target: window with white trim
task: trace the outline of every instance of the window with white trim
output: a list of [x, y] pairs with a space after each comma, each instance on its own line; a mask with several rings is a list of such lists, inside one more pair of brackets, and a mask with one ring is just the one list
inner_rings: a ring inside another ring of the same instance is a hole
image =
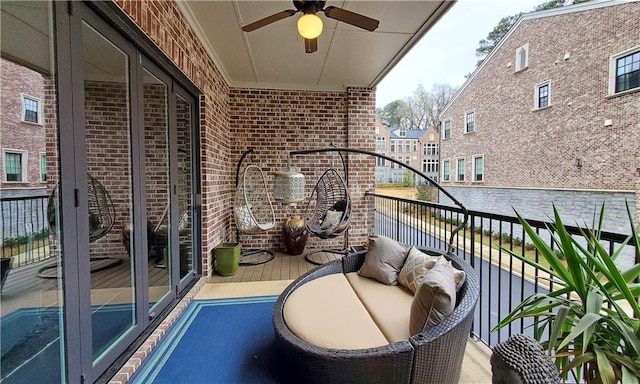
[[450, 181], [450, 160], [444, 160], [443, 163], [443, 168], [442, 181]]
[[5, 149], [3, 150], [4, 180], [6, 182], [26, 182], [27, 178], [27, 151]]
[[411, 165], [411, 160], [410, 156], [406, 156], [405, 159], [405, 164], [407, 165]]
[[40, 153], [40, 181], [42, 182], [46, 182], [47, 180], [47, 165], [46, 154], [44, 153]]
[[398, 135], [400, 137], [405, 137], [406, 135], [406, 130], [404, 128], [400, 128]]
[[390, 152], [395, 152], [395, 140], [390, 140]]
[[451, 121], [450, 119], [443, 121], [443, 138], [450, 138], [451, 136]]
[[381, 150], [385, 150], [386, 148], [386, 138], [384, 137], [376, 137], [376, 149]]
[[[396, 163], [392, 162], [390, 162], [390, 169], [395, 169], [396, 167]], [[391, 158], [395, 160], [395, 157], [391, 156]]]
[[480, 156], [474, 156], [473, 161], [473, 181], [478, 182], [483, 181], [484, 179], [484, 158], [481, 154]]
[[406, 153], [410, 153], [411, 151], [411, 142], [408, 140], [406, 140], [405, 145], [405, 151]]
[[25, 95], [21, 95], [22, 101], [22, 114], [21, 118], [23, 122], [38, 124], [42, 124], [41, 110], [41, 106], [40, 99], [33, 97]]
[[417, 147], [418, 149], [418, 140], [413, 140], [413, 152], [417, 152], [418, 151]]
[[424, 156], [437, 155], [438, 153], [438, 146], [440, 146], [436, 143], [425, 143], [423, 146], [423, 154]]
[[465, 179], [465, 160], [466, 159], [462, 158], [457, 160], [456, 175], [456, 181], [464, 181]]
[[465, 113], [465, 133], [470, 133], [475, 131], [475, 115], [474, 111], [470, 111]]
[[610, 57], [609, 74], [609, 94], [615, 94], [640, 88], [640, 47], [636, 47], [626, 51]]
[[516, 49], [515, 66], [515, 72], [517, 72], [524, 69], [528, 67], [529, 47], [529, 43], [528, 43]]
[[549, 81], [536, 85], [535, 90], [535, 109], [538, 109], [548, 107], [550, 104], [550, 82]]

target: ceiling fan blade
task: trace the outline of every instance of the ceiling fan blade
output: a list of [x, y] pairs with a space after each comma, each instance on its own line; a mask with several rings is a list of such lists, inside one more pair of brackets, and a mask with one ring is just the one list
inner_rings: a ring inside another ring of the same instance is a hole
[[313, 38], [315, 39], [305, 39], [305, 53], [312, 53], [317, 51], [317, 38]]
[[332, 6], [330, 6], [323, 9], [326, 16], [333, 19], [370, 31], [374, 31], [379, 25], [379, 21], [360, 14], [345, 10], [346, 9], [339, 8]]
[[257, 21], [241, 27], [244, 32], [250, 32], [257, 29], [280, 20], [294, 15], [299, 11], [293, 10], [286, 10], [280, 12], [264, 18]]

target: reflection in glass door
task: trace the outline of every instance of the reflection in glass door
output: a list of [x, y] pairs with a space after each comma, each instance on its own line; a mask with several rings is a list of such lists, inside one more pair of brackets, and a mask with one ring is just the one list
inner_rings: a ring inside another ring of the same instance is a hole
[[180, 95], [176, 94], [176, 107], [178, 160], [178, 200], [179, 210], [178, 214], [179, 246], [179, 278], [182, 279], [194, 270], [193, 253], [194, 247], [193, 220], [194, 209], [193, 211], [192, 164], [192, 137], [191, 137], [193, 117], [192, 105]]
[[83, 20], [82, 29], [84, 76], [84, 94], [88, 222], [91, 293], [91, 329], [93, 358], [95, 363], [121, 338], [136, 325], [135, 306], [134, 252], [133, 241], [133, 187], [131, 145], [131, 111], [129, 66], [131, 57]]
[[169, 161], [170, 157], [168, 121], [168, 87], [164, 82], [144, 68], [143, 73], [143, 96], [145, 173], [144, 177], [145, 183], [148, 250], [148, 292], [149, 304], [151, 308], [171, 291], [171, 278], [172, 262], [170, 220], [171, 215], [170, 176]]

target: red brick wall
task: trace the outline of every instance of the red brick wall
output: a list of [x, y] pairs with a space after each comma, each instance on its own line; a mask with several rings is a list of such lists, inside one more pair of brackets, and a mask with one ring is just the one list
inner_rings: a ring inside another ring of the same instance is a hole
[[[640, 139], [640, 91], [608, 98], [609, 56], [640, 45], [640, 2], [523, 21], [476, 75], [439, 119], [451, 119], [452, 138], [442, 140], [442, 159], [452, 159], [451, 175], [455, 176], [455, 157], [466, 156], [466, 175], [464, 184], [450, 181], [449, 185], [470, 185], [472, 155], [485, 154], [485, 187], [518, 187], [629, 190], [636, 189], [636, 169], [640, 167], [639, 147]], [[534, 111], [534, 86], [548, 80], [551, 84], [550, 107]], [[529, 42], [529, 66], [522, 71], [514, 72], [516, 49]], [[476, 133], [463, 134], [464, 112], [475, 109]], [[584, 164], [581, 168], [574, 166], [575, 158], [580, 158]], [[604, 126], [605, 119], [613, 119], [613, 126]]]
[[[289, 151], [325, 148], [332, 144], [338, 147], [350, 147], [374, 151], [374, 90], [358, 89], [345, 92], [319, 92], [245, 89], [233, 88], [230, 93], [230, 108], [232, 147], [231, 160], [235, 169], [242, 154], [249, 149], [254, 149], [254, 159], [266, 175], [270, 196], [272, 191], [274, 173], [286, 165]], [[360, 245], [372, 227], [373, 211], [365, 209], [369, 203], [363, 193], [373, 187], [374, 157], [353, 155], [349, 156], [349, 183], [353, 214], [349, 232], [351, 245]], [[293, 215], [312, 216], [312, 209], [306, 201], [294, 207], [284, 206], [274, 202], [276, 217], [276, 228], [264, 234], [252, 235], [241, 235], [242, 246], [275, 248], [282, 248], [281, 227], [287, 217]], [[325, 153], [293, 156], [290, 161], [306, 176], [306, 195], [308, 199], [318, 180], [328, 167], [335, 167], [344, 176], [341, 160], [337, 153]], [[307, 244], [308, 248], [341, 247], [342, 237], [326, 241], [311, 236]], [[249, 163], [247, 158], [243, 164], [243, 169]], [[231, 229], [235, 235], [235, 223]]]
[[[2, 106], [2, 112], [0, 119], [0, 188], [5, 189], [12, 188], [41, 188], [46, 186], [46, 182], [40, 182], [40, 154], [45, 152], [44, 106], [45, 100], [45, 78], [39, 73], [20, 65], [4, 59], [0, 59], [0, 70], [2, 86], [2, 91], [0, 95], [0, 102]], [[9, 149], [26, 151], [26, 159], [23, 155], [23, 166], [27, 165], [27, 179], [22, 182], [4, 183], [4, 160], [3, 149]], [[22, 94], [40, 99], [40, 111], [43, 124], [35, 124], [22, 121]]]

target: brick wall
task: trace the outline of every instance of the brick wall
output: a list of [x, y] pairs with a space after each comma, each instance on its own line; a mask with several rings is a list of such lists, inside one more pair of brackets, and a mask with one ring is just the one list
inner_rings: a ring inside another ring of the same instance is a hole
[[[583, 11], [525, 20], [512, 33], [467, 85], [441, 117], [441, 122], [451, 118], [452, 138], [442, 140], [441, 161], [451, 160], [451, 176], [455, 180], [455, 160], [464, 156], [467, 165], [465, 183], [449, 182], [444, 185], [457, 186], [562, 189], [575, 190], [636, 191], [636, 201], [638, 195], [640, 126], [640, 91], [608, 98], [609, 57], [639, 45], [640, 29], [636, 27], [640, 16], [640, 2]], [[550, 107], [534, 110], [535, 85], [550, 81]], [[519, 72], [514, 72], [516, 49], [529, 43], [529, 67]], [[484, 182], [471, 183], [473, 155], [484, 155]], [[464, 112], [475, 110], [476, 132], [463, 134]], [[603, 125], [606, 119], [612, 119], [612, 126]], [[581, 168], [575, 165], [577, 158], [583, 162]]]
[[[375, 91], [368, 89], [353, 89], [346, 92], [320, 92], [243, 89], [230, 89], [174, 3], [166, 1], [131, 1], [120, 0], [115, 1], [151, 39], [194, 83], [200, 90], [200, 140], [202, 176], [202, 208], [203, 276], [212, 274], [211, 251], [220, 241], [235, 240], [235, 225], [232, 218], [233, 201], [235, 194], [235, 167], [242, 153], [249, 147], [256, 148], [256, 158], [268, 176], [270, 185], [274, 171], [286, 162], [288, 152], [297, 149], [325, 147], [332, 143], [338, 146], [350, 145], [374, 150], [373, 120], [375, 113]], [[337, 155], [302, 156], [293, 160], [293, 165], [300, 166], [307, 176], [308, 194], [324, 169], [332, 164], [337, 167], [341, 166]], [[351, 167], [371, 164], [369, 170], [358, 170], [349, 180], [352, 190], [352, 198], [361, 210], [367, 203], [363, 202], [363, 191], [373, 186], [373, 159], [351, 160]], [[245, 236], [241, 240], [249, 246], [262, 246], [281, 249], [280, 228], [263, 235]], [[354, 218], [352, 229], [356, 237], [351, 244], [363, 242], [362, 234], [370, 232], [365, 228], [372, 225], [372, 218]], [[294, 209], [277, 206], [277, 223], [283, 223], [286, 216], [302, 211], [302, 205]], [[308, 246], [332, 246], [340, 242], [320, 242], [311, 238]]]
[[[40, 100], [40, 114], [44, 112], [45, 92], [45, 78], [39, 73], [20, 65], [4, 59], [0, 59], [0, 70], [2, 86], [2, 91], [0, 95], [0, 102], [2, 106], [2, 113], [0, 120], [0, 189], [37, 188], [46, 188], [46, 182], [40, 181], [40, 154], [45, 152], [45, 141], [44, 116], [41, 116], [43, 124], [26, 123], [22, 121], [22, 95], [29, 96]], [[23, 167], [27, 166], [27, 179], [22, 182], [4, 182], [4, 149], [9, 149], [25, 151], [26, 158], [23, 154]]]
[[[374, 91], [367, 89], [350, 90], [346, 92], [315, 92], [284, 90], [263, 90], [235, 88], [230, 91], [230, 110], [232, 146], [231, 160], [234, 170], [242, 154], [249, 149], [254, 149], [254, 162], [265, 172], [270, 196], [275, 172], [287, 164], [289, 151], [323, 148], [331, 145], [373, 150], [374, 146], [373, 110], [375, 102]], [[365, 156], [362, 160], [353, 154], [348, 157], [349, 182], [353, 214], [350, 229], [350, 245], [360, 245], [372, 227], [372, 210], [365, 210], [369, 203], [363, 193], [373, 187], [373, 157]], [[309, 207], [306, 201], [293, 207], [273, 203], [276, 214], [276, 227], [267, 233], [255, 235], [240, 235], [243, 246], [254, 247], [283, 248], [281, 226], [287, 217], [298, 214], [307, 218], [311, 216], [313, 207]], [[341, 160], [337, 153], [301, 155], [291, 157], [291, 164], [299, 168], [306, 178], [306, 197], [310, 196], [318, 180], [326, 169], [333, 166], [344, 176]], [[307, 244], [308, 248], [341, 247], [342, 237], [330, 240], [323, 240], [311, 237]], [[236, 229], [233, 223], [231, 229], [234, 239]], [[246, 158], [242, 170], [249, 163]]]

